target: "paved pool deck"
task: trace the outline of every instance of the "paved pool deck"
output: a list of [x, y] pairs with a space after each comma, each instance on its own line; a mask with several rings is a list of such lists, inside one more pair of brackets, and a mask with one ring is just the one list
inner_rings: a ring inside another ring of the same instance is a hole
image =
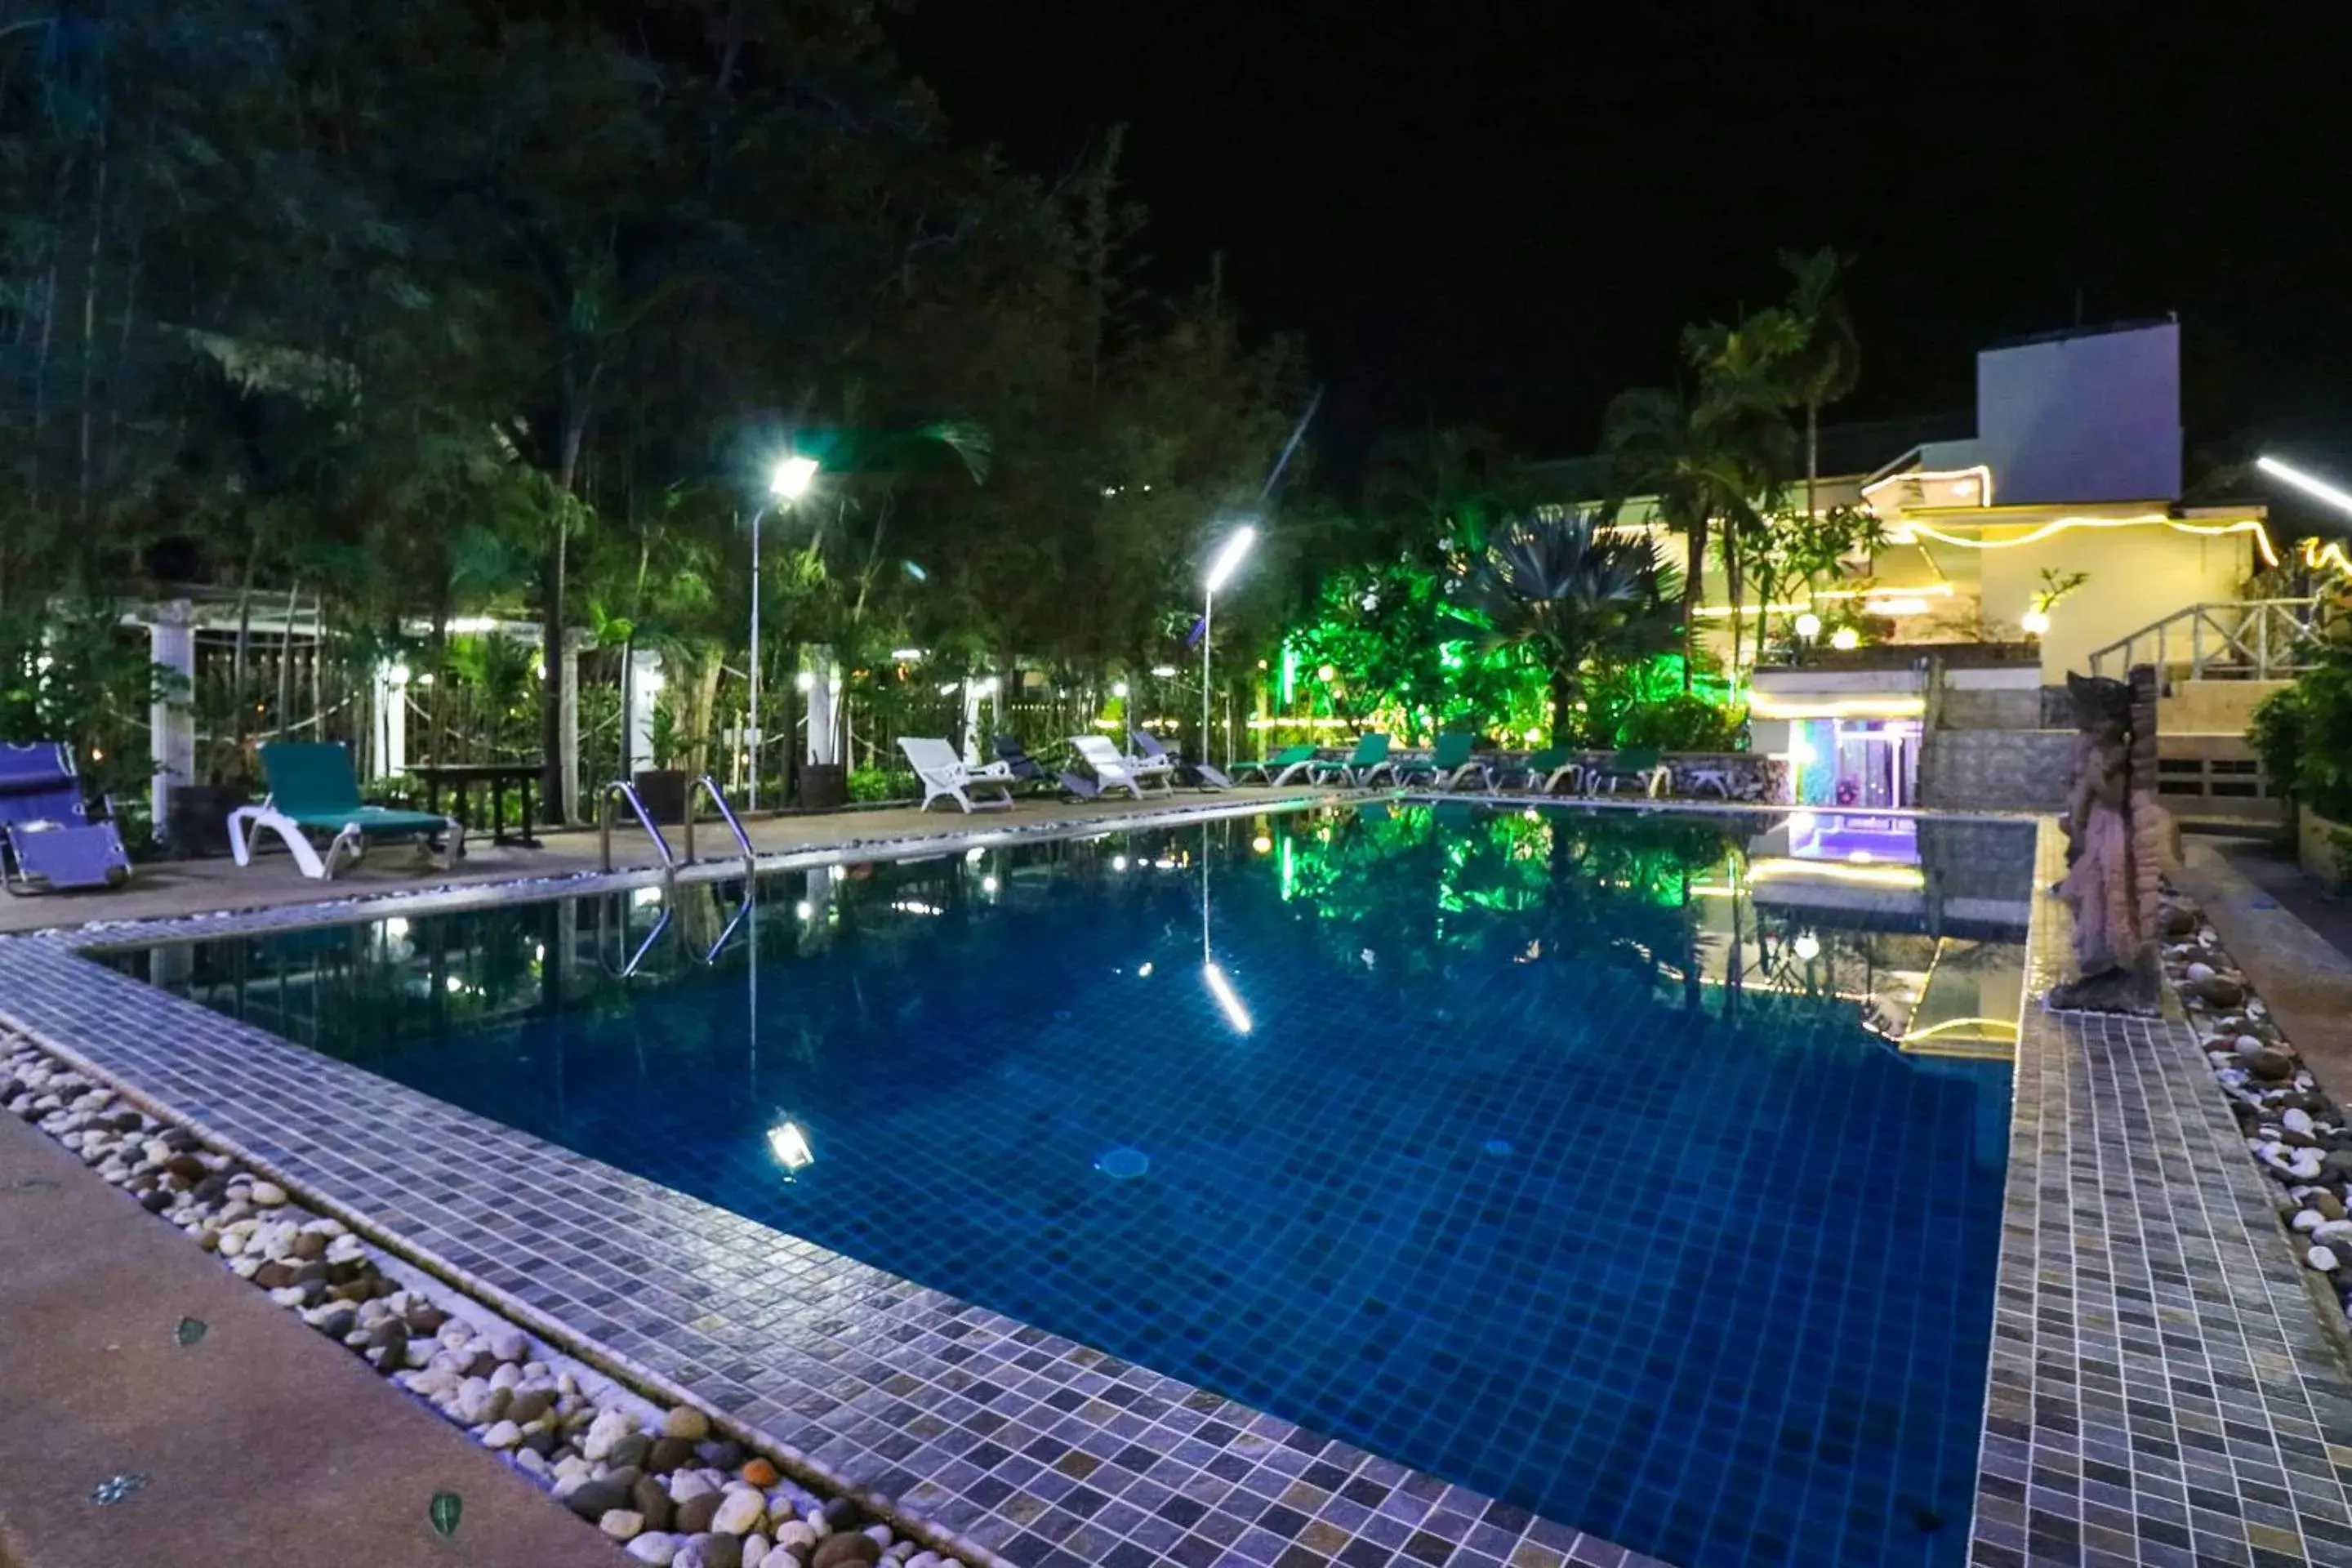
[[[381, 847], [330, 881], [307, 879], [273, 840], [245, 868], [227, 858], [144, 863], [124, 889], [0, 898], [0, 936], [100, 921], [142, 921], [305, 906], [337, 900], [408, 896], [446, 889], [487, 889], [507, 882], [589, 876], [602, 871], [600, 836], [596, 828], [541, 829], [537, 849], [473, 838], [457, 869], [446, 872], [405, 845]], [[966, 815], [943, 803], [926, 812], [904, 806], [814, 814], [753, 816], [744, 823], [754, 848], [764, 859], [866, 844], [985, 832], [1021, 832], [1173, 811], [1235, 809], [1345, 794], [1301, 785], [1283, 788], [1241, 787], [1223, 792], [1181, 791], [1147, 799], [1066, 800], [1053, 795], [1023, 795], [1013, 807]], [[617, 871], [651, 871], [661, 864], [657, 849], [633, 820], [612, 833], [612, 862]], [[740, 856], [724, 824], [713, 819], [698, 823], [695, 847], [699, 861], [740, 866]], [[683, 828], [665, 829], [674, 852], [684, 857]], [[700, 869], [714, 874], [727, 867], [707, 863]]]
[[[1451, 1563], [1465, 1568], [1626, 1567], [1644, 1561], [1618, 1547], [751, 1223], [154, 991], [77, 955], [80, 942], [190, 934], [163, 923], [0, 944], [0, 1019], [183, 1121], [406, 1258], [473, 1289], [530, 1326], [666, 1398], [688, 1400], [783, 1450], [810, 1474], [956, 1542], [972, 1561], [1034, 1565]], [[1975, 1568], [2352, 1564], [2352, 1384], [2187, 1025], [2048, 1015], [2029, 1000], [2021, 1024], [1987, 1409], [1966, 1559]], [[2066, 911], [2036, 891], [2029, 994], [2068, 973]], [[362, 914], [345, 904], [203, 921], [205, 935]], [[2054, 881], [2061, 848], [2050, 824], [2041, 828], [2039, 889]], [[987, 823], [930, 818], [949, 831], [1047, 831], [1000, 816]], [[1131, 807], [1060, 823], [1076, 832], [1136, 816]], [[1269, 798], [1208, 797], [1212, 808], [1261, 810]], [[931, 833], [887, 852], [939, 853]]]
[[[588, 1568], [633, 1561], [451, 1425], [201, 1252], [32, 1126], [0, 1113], [0, 1563], [10, 1568], [119, 1568], [124, 1564], [237, 1564], [241, 1568], [305, 1568], [322, 1562], [364, 1563], [374, 1568]], [[431, 1497], [456, 1491], [464, 1506], [456, 1535], [443, 1540], [428, 1523]], [[89, 1495], [100, 1483], [127, 1472], [144, 1481], [119, 1501], [101, 1506]], [[184, 1318], [205, 1325], [194, 1344], [178, 1343]]]

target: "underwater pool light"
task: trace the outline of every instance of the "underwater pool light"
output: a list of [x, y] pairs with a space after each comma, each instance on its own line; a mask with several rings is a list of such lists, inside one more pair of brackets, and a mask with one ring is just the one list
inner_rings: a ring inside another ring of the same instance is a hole
[[788, 1118], [769, 1130], [767, 1139], [772, 1155], [787, 1173], [796, 1173], [813, 1163], [814, 1154], [804, 1132], [793, 1119]]

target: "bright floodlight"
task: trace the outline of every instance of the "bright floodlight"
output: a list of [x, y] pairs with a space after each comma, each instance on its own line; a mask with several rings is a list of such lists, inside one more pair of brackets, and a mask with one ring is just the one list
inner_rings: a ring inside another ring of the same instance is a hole
[[1238, 1033], [1246, 1035], [1253, 1031], [1254, 1021], [1220, 967], [1213, 963], [1204, 965], [1203, 974], [1206, 984], [1233, 1028]]
[[1206, 589], [1211, 595], [1220, 590], [1254, 543], [1255, 530], [1251, 526], [1244, 526], [1232, 536], [1213, 563], [1205, 581]]
[[2295, 487], [2348, 513], [2352, 513], [2352, 494], [2270, 456], [2262, 456], [2257, 460], [2257, 468]]
[[797, 501], [808, 492], [820, 468], [817, 460], [803, 455], [795, 455], [779, 461], [771, 478], [771, 490], [777, 498], [789, 501]]

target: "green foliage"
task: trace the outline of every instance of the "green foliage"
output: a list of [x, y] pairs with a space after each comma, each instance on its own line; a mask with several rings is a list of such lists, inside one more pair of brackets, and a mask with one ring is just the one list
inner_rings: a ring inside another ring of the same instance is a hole
[[2315, 813], [2340, 823], [2352, 822], [2352, 648], [2331, 641], [2316, 664], [2290, 686], [2268, 697], [2255, 710], [2248, 736], [2270, 779]]
[[1574, 732], [1574, 703], [1593, 667], [1661, 653], [1674, 642], [1683, 620], [1671, 603], [1679, 585], [1645, 534], [1618, 532], [1601, 512], [1587, 511], [1522, 520], [1508, 524], [1460, 581], [1448, 605], [1451, 611], [1479, 628], [1489, 647], [1511, 649], [1545, 675], [1552, 700], [1551, 727], [1555, 744]]
[[1746, 749], [1746, 714], [1694, 693], [1677, 691], [1663, 699], [1639, 703], [1626, 711], [1615, 732], [1614, 745], [1622, 748], [1652, 748], [1667, 752], [1725, 752]]
[[911, 773], [868, 766], [856, 769], [849, 773], [846, 779], [848, 796], [853, 802], [866, 804], [893, 800], [907, 800], [919, 795], [920, 791]]

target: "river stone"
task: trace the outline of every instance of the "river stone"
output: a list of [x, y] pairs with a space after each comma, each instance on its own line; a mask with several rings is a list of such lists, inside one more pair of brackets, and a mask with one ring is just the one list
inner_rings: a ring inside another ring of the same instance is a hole
[[2221, 1007], [2233, 1007], [2242, 1004], [2245, 994], [2244, 987], [2240, 981], [2221, 974], [2213, 974], [2195, 984], [2195, 993], [2211, 1005]]
[[709, 1531], [724, 1500], [723, 1495], [714, 1491], [698, 1495], [677, 1501], [673, 1517], [673, 1528], [677, 1531], [690, 1536]]
[[2254, 1079], [2268, 1082], [2284, 1082], [2293, 1074], [2293, 1060], [2284, 1051], [2267, 1047], [2249, 1058], [2249, 1070]]
[[709, 1420], [700, 1411], [690, 1406], [677, 1406], [666, 1413], [662, 1426], [663, 1436], [698, 1443], [709, 1435]]
[[253, 1184], [250, 1196], [252, 1203], [260, 1207], [275, 1207], [284, 1205], [289, 1200], [289, 1195], [282, 1188], [271, 1183], [257, 1181]]
[[517, 1446], [521, 1436], [520, 1427], [510, 1420], [499, 1420], [491, 1425], [480, 1439], [485, 1447], [494, 1449], [507, 1449]]
[[870, 1565], [879, 1562], [883, 1549], [872, 1538], [858, 1532], [842, 1532], [826, 1538], [817, 1548], [812, 1559], [813, 1568], [848, 1568], [852, 1565]]
[[618, 1541], [626, 1542], [635, 1538], [643, 1531], [646, 1522], [640, 1514], [630, 1510], [613, 1510], [603, 1515], [597, 1521], [598, 1527], [604, 1534]]
[[743, 1542], [740, 1537], [725, 1533], [711, 1533], [697, 1541], [704, 1568], [741, 1568]]
[[2322, 1272], [2332, 1272], [2340, 1266], [2336, 1253], [2325, 1245], [2315, 1245], [2306, 1251], [2305, 1259], [2310, 1268]]
[[824, 1502], [821, 1510], [823, 1521], [826, 1526], [835, 1531], [845, 1531], [854, 1529], [860, 1514], [857, 1505], [845, 1498], [835, 1498]]
[[667, 1531], [671, 1527], [675, 1517], [675, 1503], [660, 1481], [653, 1476], [643, 1476], [631, 1489], [632, 1507], [642, 1516], [646, 1529]]
[[779, 1544], [772, 1547], [765, 1556], [760, 1560], [757, 1568], [802, 1568], [805, 1561], [805, 1553], [797, 1553], [788, 1546]]
[[633, 1430], [633, 1421], [625, 1412], [615, 1409], [600, 1412], [593, 1419], [581, 1447], [583, 1457], [593, 1462], [609, 1458], [614, 1446]]
[[2314, 1194], [2310, 1200], [2311, 1207], [2321, 1215], [2324, 1219], [2334, 1221], [2347, 1217], [2346, 1208], [2341, 1199], [2334, 1193], [2325, 1190]]
[[410, 1330], [417, 1335], [436, 1335], [448, 1321], [447, 1314], [431, 1303], [418, 1302], [408, 1309], [406, 1318]]
[[505, 1414], [509, 1418], [525, 1425], [548, 1414], [554, 1405], [556, 1395], [551, 1389], [541, 1387], [522, 1389], [512, 1394]]
[[600, 1520], [605, 1513], [627, 1508], [632, 1499], [628, 1487], [616, 1484], [607, 1477], [586, 1480], [562, 1499], [563, 1502], [573, 1513], [593, 1523]]
[[608, 1457], [611, 1463], [617, 1467], [627, 1465], [648, 1468], [656, 1468], [648, 1463], [655, 1440], [644, 1432], [631, 1431], [611, 1446]]
[[754, 1489], [730, 1489], [725, 1493], [709, 1528], [717, 1532], [739, 1537], [749, 1534], [762, 1522], [764, 1515], [764, 1497]]
[[630, 1556], [639, 1561], [664, 1568], [672, 1563], [681, 1544], [678, 1537], [669, 1532], [649, 1531], [630, 1541], [625, 1549]]
[[696, 1458], [693, 1443], [686, 1438], [667, 1436], [651, 1444], [646, 1467], [656, 1473], [668, 1473], [692, 1464]]

